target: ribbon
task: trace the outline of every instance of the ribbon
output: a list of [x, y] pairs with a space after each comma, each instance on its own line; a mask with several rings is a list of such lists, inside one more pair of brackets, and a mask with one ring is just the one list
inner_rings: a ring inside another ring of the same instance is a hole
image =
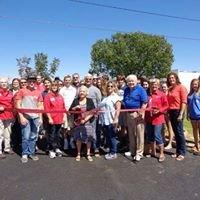
[[[21, 108], [20, 109], [14, 108], [3, 108], [5, 109], [1, 112], [6, 111], [12, 112], [27, 113], [62, 113], [75, 114], [79, 114], [84, 113], [89, 111], [68, 111], [65, 109], [53, 110], [37, 109]], [[136, 109], [127, 109], [111, 110], [104, 110], [97, 108], [93, 109], [88, 112], [90, 112], [94, 114], [109, 112], [119, 111], [122, 112], [132, 112], [145, 111], [149, 111], [153, 110], [151, 108], [141, 109], [142, 108]]]

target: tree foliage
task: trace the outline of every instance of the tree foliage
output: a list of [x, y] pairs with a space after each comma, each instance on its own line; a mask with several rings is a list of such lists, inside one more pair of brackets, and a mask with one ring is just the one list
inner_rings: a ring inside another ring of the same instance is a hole
[[124, 33], [126, 34], [118, 33], [114, 34], [111, 39], [99, 40], [92, 46], [91, 55], [92, 62], [91, 63], [90, 73], [108, 73], [112, 76], [115, 76], [117, 74], [122, 74], [126, 75], [131, 74], [135, 74], [140, 77], [143, 76], [150, 77], [154, 76], [159, 78], [164, 77], [170, 72], [173, 59], [172, 47], [167, 41], [164, 37], [160, 36], [138, 32], [134, 33]]
[[53, 77], [58, 69], [60, 62], [61, 61], [57, 58], [53, 58], [53, 60], [49, 65], [48, 67], [48, 55], [43, 53], [37, 53], [34, 58], [35, 62], [35, 67], [37, 74], [41, 74], [44, 77]]
[[57, 58], [53, 58], [52, 62], [48, 65], [48, 55], [43, 53], [38, 53], [34, 55], [34, 60], [35, 64], [34, 68], [29, 67], [29, 66], [31, 59], [32, 58], [24, 57], [16, 59], [17, 61], [17, 65], [19, 68], [18, 70], [20, 77], [26, 77], [31, 74], [39, 74], [43, 76], [44, 77], [53, 78], [60, 64], [60, 60]]
[[17, 61], [17, 66], [19, 67], [18, 72], [21, 78], [22, 76], [23, 78], [27, 76], [27, 74], [31, 74], [33, 70], [30, 66], [29, 68], [29, 66], [31, 59], [31, 58], [24, 56], [21, 58], [16, 59]]

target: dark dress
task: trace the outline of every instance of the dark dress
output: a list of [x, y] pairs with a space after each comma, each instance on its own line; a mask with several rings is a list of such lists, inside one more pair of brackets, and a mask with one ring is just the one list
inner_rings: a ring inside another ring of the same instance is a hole
[[75, 141], [78, 140], [85, 143], [90, 142], [91, 142], [96, 139], [96, 135], [94, 130], [95, 130], [93, 126], [94, 117], [93, 117], [88, 121], [84, 124], [79, 124], [79, 120], [80, 122], [81, 118], [84, 118], [84, 113], [85, 111], [89, 111], [93, 109], [95, 109], [95, 107], [92, 99], [88, 98], [86, 100], [86, 104], [84, 105], [79, 105], [79, 99], [75, 99], [72, 104], [69, 110], [72, 111], [72, 108], [78, 105], [81, 107], [80, 110], [83, 113], [78, 114], [74, 114], [75, 127], [72, 131], [73, 136]]

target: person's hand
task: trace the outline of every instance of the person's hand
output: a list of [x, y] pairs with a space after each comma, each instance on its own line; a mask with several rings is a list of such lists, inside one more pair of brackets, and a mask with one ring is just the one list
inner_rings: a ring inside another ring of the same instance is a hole
[[152, 108], [152, 114], [155, 115], [159, 113], [159, 109], [157, 108]]
[[53, 119], [51, 118], [49, 118], [49, 124], [53, 124]]
[[28, 120], [24, 117], [20, 117], [20, 124], [25, 126], [26, 125], [28, 124]]
[[0, 112], [3, 112], [4, 111], [4, 107], [2, 106], [0, 106]]
[[144, 119], [145, 113], [144, 111], [138, 111], [138, 117], [142, 118], [143, 119]]
[[178, 121], [182, 121], [183, 119], [183, 115], [184, 114], [180, 113], [177, 119]]
[[86, 123], [85, 119], [81, 119], [80, 124], [85, 124]]
[[82, 108], [78, 105], [74, 107], [73, 106], [72, 110], [80, 110]]
[[117, 125], [118, 123], [118, 119], [114, 119], [113, 122], [113, 124]]
[[43, 125], [43, 120], [40, 116], [38, 123], [39, 123], [39, 127], [42, 123]]

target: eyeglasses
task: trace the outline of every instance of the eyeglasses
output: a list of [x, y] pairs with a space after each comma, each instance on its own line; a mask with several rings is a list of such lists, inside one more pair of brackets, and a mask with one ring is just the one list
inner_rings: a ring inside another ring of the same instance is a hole
[[35, 83], [37, 81], [35, 80], [28, 80], [29, 83]]
[[113, 88], [113, 85], [109, 85], [106, 87], [110, 88], [108, 87]]

